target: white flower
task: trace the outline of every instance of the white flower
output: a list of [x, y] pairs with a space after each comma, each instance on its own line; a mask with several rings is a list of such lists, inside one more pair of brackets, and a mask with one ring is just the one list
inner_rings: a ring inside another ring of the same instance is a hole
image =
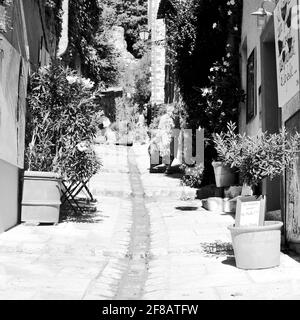
[[71, 85], [77, 82], [78, 81], [78, 77], [74, 76], [67, 76], [66, 78], [70, 85], [71, 83]]
[[81, 82], [84, 86], [86, 89], [91, 89], [93, 88], [95, 83], [89, 79], [83, 78], [82, 77]]
[[212, 27], [214, 29], [218, 28], [217, 27], [217, 23], [214, 23]]
[[232, 1], [228, 1], [227, 4], [228, 6], [232, 5], [233, 7], [235, 4], [235, 0], [230, 0]]
[[79, 142], [81, 143], [77, 144], [76, 149], [77, 147], [78, 151], [83, 152], [87, 151], [88, 149], [87, 143], [85, 142]]
[[228, 12], [229, 17], [230, 16], [232, 15], [232, 11], [230, 9]]
[[103, 121], [103, 126], [104, 128], [108, 128], [110, 126], [111, 122], [106, 116], [105, 119]]
[[74, 84], [75, 83], [80, 83], [87, 89], [92, 89], [94, 86], [94, 82], [89, 79], [83, 78], [84, 77], [74, 76], [70, 76], [72, 75], [66, 77], [66, 78], [70, 85]]
[[202, 88], [202, 96], [204, 97], [212, 93], [212, 89], [208, 88], [204, 88], [203, 90]]

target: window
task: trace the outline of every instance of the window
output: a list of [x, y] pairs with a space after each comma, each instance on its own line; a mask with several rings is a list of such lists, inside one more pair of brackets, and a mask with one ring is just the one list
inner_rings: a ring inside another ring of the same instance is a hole
[[247, 122], [248, 122], [256, 115], [257, 111], [257, 101], [256, 86], [257, 88], [256, 81], [256, 52], [257, 51], [253, 50], [247, 61]]
[[174, 72], [172, 66], [168, 64], [166, 64], [165, 69], [165, 103], [168, 104], [172, 103], [174, 102], [175, 92]]

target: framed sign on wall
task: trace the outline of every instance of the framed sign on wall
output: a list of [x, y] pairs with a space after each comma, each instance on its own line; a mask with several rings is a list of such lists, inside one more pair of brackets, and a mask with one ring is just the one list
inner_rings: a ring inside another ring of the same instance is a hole
[[299, 66], [299, 0], [279, 0], [276, 7], [274, 14], [275, 39], [276, 49], [277, 72], [278, 92], [279, 107], [283, 107], [298, 93], [300, 89]]
[[235, 227], [255, 227], [264, 225], [265, 217], [266, 201], [266, 197], [264, 196], [257, 197], [253, 196], [252, 197], [246, 196], [248, 197], [242, 197], [238, 198], [237, 203], [236, 216], [236, 220]]

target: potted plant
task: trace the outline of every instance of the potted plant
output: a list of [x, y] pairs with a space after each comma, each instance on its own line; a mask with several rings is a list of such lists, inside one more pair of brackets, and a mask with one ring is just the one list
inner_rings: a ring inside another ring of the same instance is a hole
[[[172, 108], [169, 108], [166, 113], [160, 116], [155, 122], [150, 129], [151, 138], [150, 143], [149, 152], [151, 165], [150, 163], [150, 172], [166, 172], [169, 164], [170, 166], [172, 135], [173, 137], [173, 130], [175, 127], [174, 121], [172, 117]], [[165, 159], [168, 159], [169, 161], [164, 162]], [[158, 159], [160, 163], [156, 163]]]
[[229, 123], [227, 133], [216, 134], [214, 140], [218, 154], [223, 164], [237, 170], [240, 174], [244, 187], [249, 187], [253, 190], [263, 179], [268, 178], [273, 179], [283, 174], [286, 168], [293, 164], [296, 158], [298, 150], [298, 145], [299, 134], [289, 135], [285, 129], [281, 129], [280, 133], [269, 134], [264, 132], [252, 137], [245, 135], [235, 133], [236, 127], [235, 123]]
[[28, 98], [25, 159], [26, 171], [24, 177], [22, 212], [21, 221], [26, 222], [49, 223], [57, 223], [59, 218], [61, 191], [61, 179], [71, 182], [84, 176], [90, 176], [99, 170], [100, 162], [92, 148], [92, 142], [97, 132], [97, 122], [98, 116], [93, 96], [93, 84], [86, 79], [81, 78], [73, 71], [54, 62], [50, 66], [42, 68], [36, 73], [31, 76]]
[[238, 142], [238, 138], [236, 134], [235, 136], [236, 125], [230, 122], [228, 125], [228, 131], [224, 133], [219, 134], [215, 134], [214, 139], [214, 143], [216, 150], [218, 154], [218, 158], [217, 161], [213, 161], [212, 165], [214, 169], [216, 184], [217, 187], [228, 187], [234, 185], [236, 181], [236, 168], [232, 167], [232, 162], [234, 158], [237, 151]]
[[216, 185], [218, 188], [223, 187], [228, 187], [234, 185], [236, 180], [236, 175], [234, 171], [228, 166], [224, 165], [225, 164], [221, 161], [214, 161], [213, 160], [212, 165], [214, 169], [216, 184]]
[[[267, 177], [272, 179], [283, 174], [287, 168], [293, 164], [299, 151], [300, 136], [298, 133], [290, 136], [284, 128], [280, 133], [269, 134], [265, 132], [253, 137], [234, 133], [235, 128], [235, 124], [228, 124], [228, 134], [216, 135], [216, 143], [221, 145], [224, 144], [231, 145], [230, 151], [227, 155], [219, 153], [225, 164], [238, 169], [245, 186], [249, 186], [251, 189]], [[282, 222], [264, 222], [264, 225], [247, 227], [232, 226], [228, 227], [231, 232], [234, 250], [238, 267], [244, 269], [261, 269], [274, 267], [279, 265], [280, 261], [280, 247]]]
[[199, 164], [201, 165], [196, 165], [192, 166], [182, 165], [181, 168], [182, 172], [183, 170], [183, 175], [181, 179], [181, 184], [188, 187], [195, 188], [199, 189], [201, 187], [202, 183], [204, 168], [203, 164]]

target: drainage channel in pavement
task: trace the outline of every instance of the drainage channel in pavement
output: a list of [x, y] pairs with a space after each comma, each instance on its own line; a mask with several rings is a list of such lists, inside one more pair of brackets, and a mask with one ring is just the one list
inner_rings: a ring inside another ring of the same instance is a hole
[[131, 239], [127, 256], [128, 265], [120, 281], [118, 291], [115, 297], [116, 300], [138, 300], [142, 299], [147, 278], [149, 261], [150, 237], [150, 219], [145, 204], [145, 196], [140, 174], [135, 157], [135, 154], [132, 148], [128, 148], [128, 163], [130, 174], [130, 181], [132, 192], [132, 220]]

